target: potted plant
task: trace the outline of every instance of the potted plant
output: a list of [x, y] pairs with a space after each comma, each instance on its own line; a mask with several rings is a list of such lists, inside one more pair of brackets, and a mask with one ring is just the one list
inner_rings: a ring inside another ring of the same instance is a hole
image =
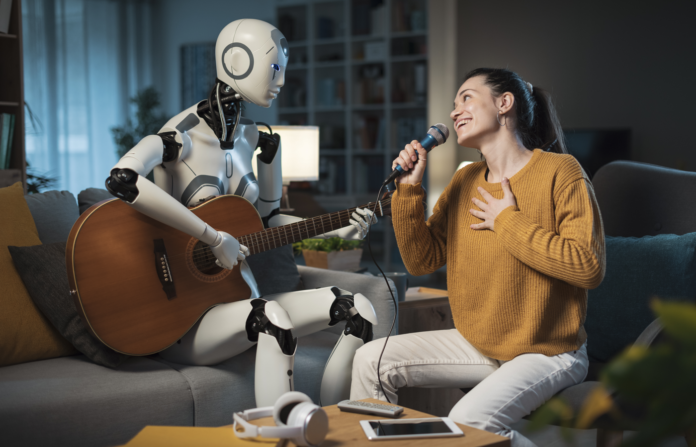
[[292, 245], [296, 254], [302, 253], [307, 266], [334, 270], [355, 271], [359, 269], [360, 261], [362, 254], [362, 250], [360, 247], [363, 241], [349, 241], [336, 237], [326, 239], [306, 239]]

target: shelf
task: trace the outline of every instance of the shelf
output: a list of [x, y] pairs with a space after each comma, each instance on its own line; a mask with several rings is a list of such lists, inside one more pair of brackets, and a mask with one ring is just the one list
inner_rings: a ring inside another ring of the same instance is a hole
[[0, 38], [15, 39], [17, 39], [17, 35], [11, 34], [0, 33]]
[[423, 55], [419, 54], [417, 55], [395, 56], [391, 56], [391, 62], [400, 62], [421, 61], [427, 61], [427, 55]]
[[345, 42], [345, 38], [340, 37], [342, 38], [318, 38], [314, 40], [314, 45], [323, 45], [338, 44], [342, 44]]
[[375, 64], [382, 64], [386, 63], [384, 59], [369, 60], [357, 60], [353, 59], [351, 62], [351, 65], [356, 66], [366, 65]]
[[288, 47], [291, 48], [295, 47], [306, 46], [308, 45], [308, 41], [306, 40], [302, 40], [304, 41], [289, 41], [288, 43]]
[[427, 30], [420, 30], [420, 31], [398, 32], [391, 33], [389, 37], [393, 39], [398, 38], [409, 37], [426, 36], [427, 38]]
[[356, 104], [352, 106], [353, 111], [358, 111], [356, 112], [365, 111], [379, 111], [384, 109], [385, 108], [385, 104]]
[[0, 106], [11, 107], [16, 107], [20, 105], [19, 102], [14, 102], [0, 101]]
[[306, 107], [279, 107], [278, 111], [280, 115], [281, 114], [293, 114], [308, 113], [308, 108]]
[[289, 71], [293, 71], [306, 70], [310, 67], [306, 64], [296, 64], [286, 67], [286, 72]]
[[319, 151], [320, 156], [343, 156], [347, 153], [345, 149], [321, 149], [320, 147], [320, 153]]
[[424, 103], [392, 103], [391, 105], [392, 109], [416, 109], [423, 108], [423, 109], [427, 107], [427, 102], [422, 102]]
[[351, 39], [352, 42], [362, 42], [374, 40], [382, 40], [384, 39], [389, 35], [385, 34], [369, 34], [371, 35], [366, 35], [352, 36]]
[[381, 148], [377, 148], [373, 149], [357, 149], [353, 150], [352, 154], [355, 156], [384, 156], [384, 150]]
[[345, 62], [343, 61], [330, 61], [328, 62], [316, 62], [314, 65], [316, 69], [327, 68], [341, 68], [345, 66]]
[[318, 112], [344, 112], [346, 111], [346, 107], [345, 105], [341, 105], [339, 106], [319, 106], [315, 107], [315, 111]]

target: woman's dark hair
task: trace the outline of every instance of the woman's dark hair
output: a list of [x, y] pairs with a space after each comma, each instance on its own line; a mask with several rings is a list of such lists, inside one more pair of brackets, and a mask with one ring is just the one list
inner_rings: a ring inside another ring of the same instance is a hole
[[530, 84], [522, 80], [520, 76], [514, 72], [506, 69], [479, 68], [471, 71], [465, 76], [464, 82], [472, 77], [481, 76], [485, 77], [485, 84], [491, 88], [493, 95], [497, 97], [508, 91], [515, 97], [515, 108], [517, 116], [517, 130], [520, 134], [524, 146], [529, 149], [540, 148], [548, 151], [560, 153], [567, 153], [563, 132], [549, 93], [535, 86], [530, 90]]

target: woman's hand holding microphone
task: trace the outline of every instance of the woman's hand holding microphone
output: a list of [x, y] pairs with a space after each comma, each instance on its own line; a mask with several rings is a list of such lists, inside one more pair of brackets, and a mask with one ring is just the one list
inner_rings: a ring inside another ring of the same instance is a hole
[[427, 161], [427, 152], [417, 140], [413, 140], [411, 143], [406, 145], [397, 158], [393, 161], [392, 170], [394, 170], [399, 164], [405, 172], [394, 181], [401, 183], [415, 185], [421, 182], [425, 172]]

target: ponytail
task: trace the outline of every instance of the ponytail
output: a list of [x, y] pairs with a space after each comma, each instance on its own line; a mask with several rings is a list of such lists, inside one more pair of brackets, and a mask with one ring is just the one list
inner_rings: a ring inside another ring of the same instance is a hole
[[469, 72], [465, 77], [464, 82], [470, 78], [477, 76], [484, 76], [486, 84], [490, 87], [495, 97], [507, 92], [512, 93], [515, 98], [517, 121], [517, 130], [524, 146], [528, 149], [540, 148], [546, 151], [561, 153], [568, 153], [562, 129], [554, 106], [549, 93], [524, 81], [516, 73], [506, 69], [479, 68]]

